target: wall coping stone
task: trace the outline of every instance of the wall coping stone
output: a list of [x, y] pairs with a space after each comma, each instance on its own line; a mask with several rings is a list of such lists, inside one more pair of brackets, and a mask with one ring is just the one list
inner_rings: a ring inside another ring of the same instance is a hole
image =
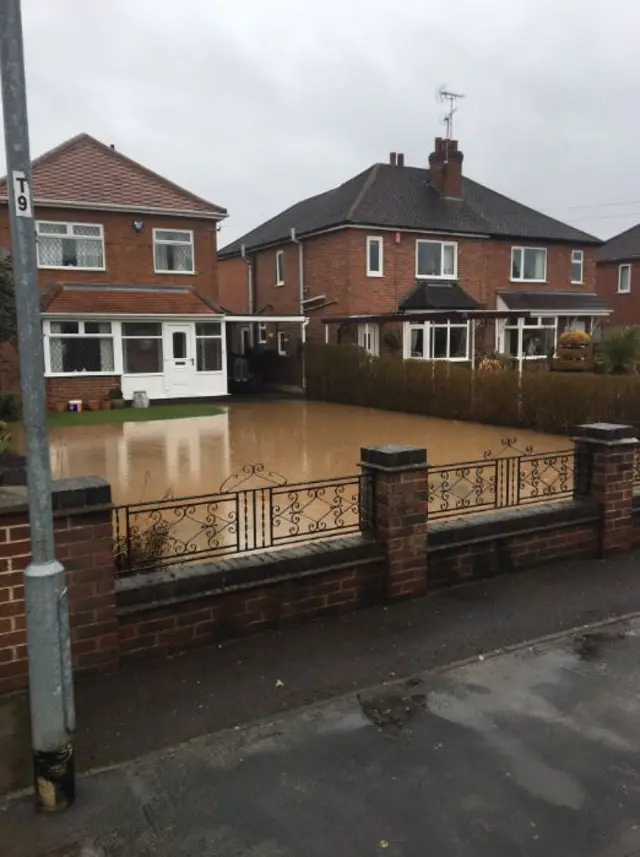
[[447, 521], [429, 522], [428, 529], [428, 550], [455, 546], [464, 543], [512, 536], [517, 534], [564, 527], [576, 523], [597, 521], [599, 513], [597, 504], [589, 499], [531, 505], [527, 507], [516, 507]]
[[614, 445], [638, 442], [638, 431], [633, 426], [602, 422], [586, 424], [577, 426], [574, 430], [574, 439], [578, 440], [603, 443], [610, 445]]
[[387, 445], [375, 447], [361, 447], [361, 465], [370, 468], [381, 469], [393, 471], [409, 469], [423, 469], [427, 467], [427, 452], [425, 448], [413, 446], [399, 445]]
[[[107, 481], [100, 477], [92, 476], [82, 476], [55, 480], [52, 484], [52, 507], [54, 512], [58, 512], [74, 510], [82, 510], [88, 507], [105, 506], [111, 506], [111, 487]], [[26, 486], [1, 486], [0, 491], [0, 514], [12, 514], [28, 511], [28, 492]]]
[[284, 580], [302, 578], [360, 561], [366, 562], [384, 558], [382, 547], [375, 541], [361, 535], [331, 538], [319, 542], [278, 549], [180, 567], [175, 566], [148, 573], [116, 578], [115, 585], [118, 612], [133, 612], [146, 607], [153, 609], [163, 604], [271, 584]]

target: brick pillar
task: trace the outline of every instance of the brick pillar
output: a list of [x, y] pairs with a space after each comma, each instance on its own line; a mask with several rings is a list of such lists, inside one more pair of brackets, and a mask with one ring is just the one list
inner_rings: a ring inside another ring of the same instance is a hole
[[361, 448], [361, 465], [364, 475], [371, 478], [371, 489], [365, 492], [365, 502], [369, 505], [374, 533], [385, 549], [387, 561], [387, 575], [386, 596], [390, 601], [423, 596], [427, 590], [427, 525], [428, 491], [427, 456], [425, 448], [402, 446], [381, 446]]
[[605, 423], [595, 423], [578, 426], [575, 433], [576, 453], [576, 493], [591, 496], [598, 504], [600, 511], [600, 539], [599, 552], [601, 556], [631, 550], [633, 529], [632, 520], [633, 490], [636, 454], [638, 447], [637, 430], [630, 426]]
[[[114, 578], [111, 497], [110, 486], [102, 479], [83, 477], [55, 481], [53, 487], [53, 501], [56, 556], [65, 567], [68, 589], [74, 672], [104, 671], [116, 668], [118, 664], [118, 644]], [[0, 491], [0, 693], [26, 687], [28, 682], [24, 590], [23, 574], [30, 560], [30, 536], [26, 489], [21, 487], [2, 487]]]

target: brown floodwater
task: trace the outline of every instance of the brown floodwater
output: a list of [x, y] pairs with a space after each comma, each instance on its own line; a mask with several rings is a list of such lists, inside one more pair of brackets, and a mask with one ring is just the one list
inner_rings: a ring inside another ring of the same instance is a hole
[[480, 459], [488, 449], [498, 456], [503, 453], [502, 438], [517, 437], [518, 448], [533, 446], [535, 453], [563, 449], [571, 445], [566, 438], [526, 431], [341, 405], [298, 401], [262, 401], [230, 404], [224, 414], [208, 417], [54, 429], [50, 434], [53, 476], [101, 475], [111, 483], [114, 502], [121, 504], [155, 500], [163, 496], [184, 497], [218, 492], [223, 481], [247, 465], [260, 464], [294, 482], [357, 474], [361, 446], [395, 444], [426, 446], [431, 464], [445, 464]]

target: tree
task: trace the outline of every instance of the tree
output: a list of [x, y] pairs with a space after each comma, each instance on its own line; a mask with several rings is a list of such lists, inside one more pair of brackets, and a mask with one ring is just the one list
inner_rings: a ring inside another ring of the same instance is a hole
[[15, 300], [15, 293], [13, 277], [12, 260], [9, 255], [0, 261], [0, 343], [8, 342], [13, 345], [17, 345], [17, 324]]

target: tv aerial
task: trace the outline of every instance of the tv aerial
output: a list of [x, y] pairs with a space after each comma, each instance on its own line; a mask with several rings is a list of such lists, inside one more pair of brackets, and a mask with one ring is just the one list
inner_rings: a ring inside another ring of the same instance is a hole
[[464, 94], [454, 92], [448, 89], [446, 84], [442, 84], [437, 91], [437, 98], [438, 102], [447, 104], [447, 110], [444, 116], [443, 120], [446, 127], [446, 139], [453, 139], [453, 118], [458, 109], [456, 102], [460, 99], [465, 98]]

